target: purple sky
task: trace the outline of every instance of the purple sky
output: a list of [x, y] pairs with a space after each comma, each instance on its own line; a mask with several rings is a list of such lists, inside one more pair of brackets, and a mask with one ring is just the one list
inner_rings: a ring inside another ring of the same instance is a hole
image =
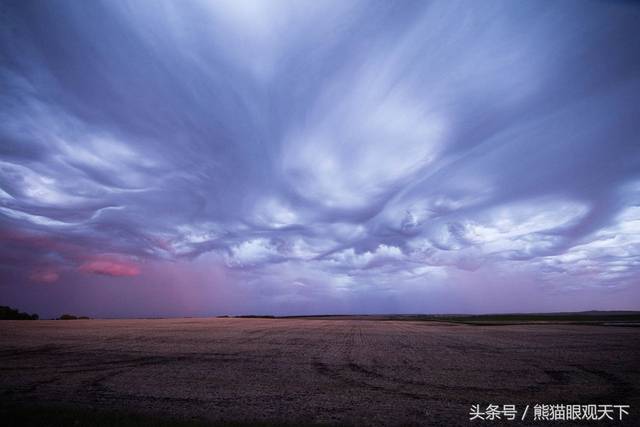
[[640, 4], [614, 1], [269, 1], [20, 1], [0, 4], [0, 303], [49, 317], [66, 312], [100, 317], [177, 315], [430, 312], [502, 312], [640, 308]]

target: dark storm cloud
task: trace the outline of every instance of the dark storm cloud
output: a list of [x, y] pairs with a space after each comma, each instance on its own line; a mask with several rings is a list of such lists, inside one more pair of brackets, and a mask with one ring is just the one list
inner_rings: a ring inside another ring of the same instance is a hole
[[640, 7], [620, 2], [401, 2], [275, 2], [223, 1], [4, 2], [1, 15], [0, 206], [2, 282], [31, 281], [49, 283], [101, 275], [145, 278], [145, 264], [183, 271], [182, 263], [226, 268], [228, 288], [265, 303], [265, 310], [316, 304], [348, 310], [353, 299], [383, 310], [409, 308], [407, 295], [443, 295], [419, 283], [451, 284], [454, 279], [483, 286], [487, 272], [516, 271], [523, 283], [555, 283], [555, 288], [637, 288], [640, 264], [640, 106], [640, 60], [635, 48], [640, 44]]

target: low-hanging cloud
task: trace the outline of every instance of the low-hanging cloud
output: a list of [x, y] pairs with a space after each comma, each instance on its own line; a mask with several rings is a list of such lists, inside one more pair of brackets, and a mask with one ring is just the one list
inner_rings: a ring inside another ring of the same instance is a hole
[[79, 271], [83, 272], [111, 276], [137, 276], [140, 272], [139, 267], [135, 264], [128, 262], [110, 259], [106, 259], [96, 259], [87, 261], [80, 265]]

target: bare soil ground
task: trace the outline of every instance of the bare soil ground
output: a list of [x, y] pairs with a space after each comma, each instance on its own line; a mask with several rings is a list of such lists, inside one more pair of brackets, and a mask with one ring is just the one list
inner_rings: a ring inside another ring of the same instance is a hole
[[437, 322], [362, 320], [220, 318], [202, 319], [34, 321], [5, 321], [0, 324], [0, 397], [3, 402], [58, 404], [113, 410], [128, 410], [177, 418], [214, 420], [371, 425], [469, 425], [469, 411], [472, 404], [514, 404], [520, 407], [542, 403], [631, 404], [628, 426], [638, 422], [640, 403], [640, 328], [551, 324], [484, 326]]

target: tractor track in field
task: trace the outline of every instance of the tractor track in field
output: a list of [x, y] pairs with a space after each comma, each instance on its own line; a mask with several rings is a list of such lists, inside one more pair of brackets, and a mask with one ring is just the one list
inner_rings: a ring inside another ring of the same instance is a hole
[[69, 322], [7, 322], [0, 331], [0, 394], [5, 402], [53, 402], [86, 405], [106, 409], [144, 410], [151, 413], [229, 421], [294, 419], [303, 421], [376, 425], [467, 425], [470, 404], [501, 404], [572, 403], [640, 405], [640, 373], [636, 366], [640, 349], [640, 328], [557, 325], [515, 325], [492, 327], [412, 321], [268, 319], [161, 319], [157, 320], [104, 320]]

